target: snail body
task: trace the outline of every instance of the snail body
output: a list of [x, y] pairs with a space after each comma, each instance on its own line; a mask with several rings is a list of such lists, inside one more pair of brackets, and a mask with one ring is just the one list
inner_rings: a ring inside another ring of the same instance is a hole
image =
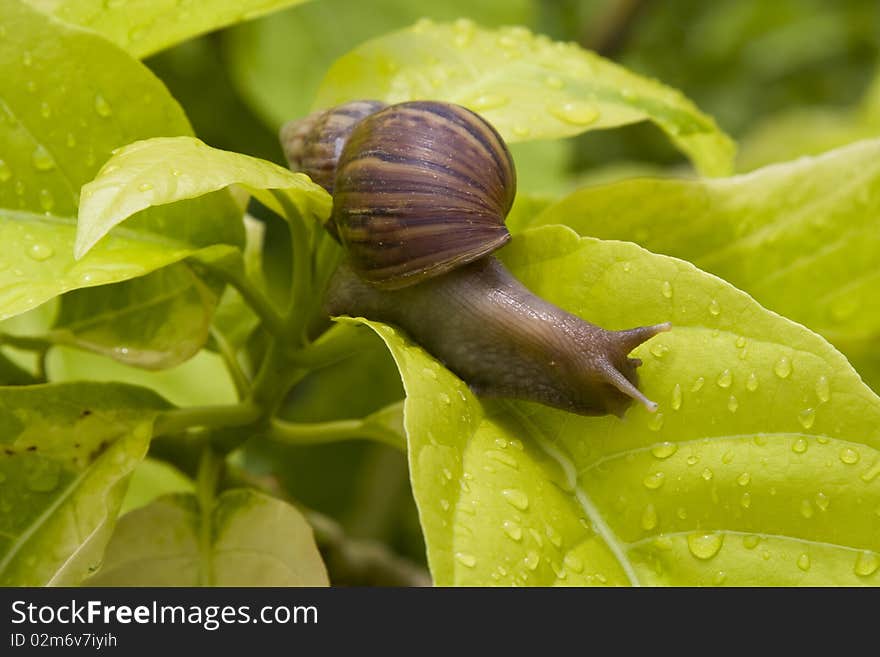
[[[583, 415], [622, 414], [634, 399], [652, 411], [657, 408], [637, 387], [638, 360], [627, 358], [632, 349], [659, 332], [668, 329], [668, 324], [616, 331], [602, 329], [532, 294], [491, 254], [511, 239], [503, 223], [515, 195], [515, 171], [509, 151], [498, 133], [478, 115], [454, 104], [420, 101], [384, 106], [374, 101], [357, 101], [287, 124], [280, 133], [291, 167], [309, 174], [333, 194], [333, 211], [328, 229], [346, 247], [347, 257], [329, 282], [325, 306], [330, 315], [353, 315], [397, 325], [480, 395], [524, 399]], [[365, 113], [352, 120], [354, 110]], [[314, 155], [304, 155], [308, 145]]]

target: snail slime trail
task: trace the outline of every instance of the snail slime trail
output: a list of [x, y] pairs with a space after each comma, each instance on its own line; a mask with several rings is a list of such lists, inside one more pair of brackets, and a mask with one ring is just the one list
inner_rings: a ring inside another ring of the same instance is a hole
[[306, 173], [333, 195], [333, 210], [327, 228], [345, 248], [346, 256], [329, 283], [325, 305], [329, 314], [360, 316], [398, 326], [480, 395], [528, 400], [583, 415], [623, 414], [634, 399], [653, 412], [657, 406], [638, 389], [637, 360], [627, 356], [636, 346], [670, 327], [668, 323], [611, 332], [588, 322], [534, 295], [491, 254], [511, 239], [504, 223], [515, 196], [515, 170], [511, 155], [497, 131], [480, 116], [458, 105], [431, 101], [416, 101], [387, 106], [378, 101], [355, 101], [285, 124], [280, 135], [291, 169]]

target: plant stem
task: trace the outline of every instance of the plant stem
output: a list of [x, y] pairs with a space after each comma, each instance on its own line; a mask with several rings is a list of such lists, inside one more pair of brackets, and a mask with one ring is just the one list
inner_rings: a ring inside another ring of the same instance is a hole
[[54, 344], [51, 338], [46, 336], [21, 336], [9, 334], [0, 334], [0, 345], [5, 345], [22, 350], [28, 351], [45, 352]]
[[210, 586], [214, 583], [213, 552], [213, 538], [212, 523], [217, 487], [224, 463], [222, 458], [216, 454], [208, 443], [203, 449], [198, 470], [196, 484], [196, 492], [200, 510], [199, 537], [199, 586]]
[[273, 195], [283, 208], [289, 227], [293, 258], [290, 303], [286, 319], [286, 333], [294, 342], [296, 346], [306, 344], [305, 327], [308, 317], [308, 300], [311, 289], [312, 273], [312, 264], [311, 241], [309, 231], [301, 214], [289, 197], [279, 190], [272, 190]]
[[239, 399], [246, 397], [249, 393], [251, 385], [249, 380], [240, 366], [235, 350], [223, 334], [215, 326], [211, 326], [210, 331], [213, 338], [217, 345], [220, 354], [232, 379], [234, 385]]
[[277, 419], [272, 420], [271, 426], [266, 434], [267, 438], [279, 442], [297, 445], [310, 445], [321, 444], [344, 440], [359, 439], [373, 439], [400, 448], [402, 444], [401, 437], [390, 430], [376, 424], [360, 419], [341, 420], [312, 423], [296, 423]]
[[155, 424], [154, 435], [159, 436], [182, 432], [192, 428], [219, 428], [249, 425], [260, 419], [262, 415], [261, 409], [252, 403], [247, 401], [239, 404], [182, 408], [170, 410], [162, 413], [158, 416]]

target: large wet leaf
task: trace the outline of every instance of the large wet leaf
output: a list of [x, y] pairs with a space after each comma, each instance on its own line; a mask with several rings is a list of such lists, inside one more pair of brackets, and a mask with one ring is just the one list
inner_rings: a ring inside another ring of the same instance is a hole
[[533, 224], [563, 223], [583, 234], [601, 238], [632, 240], [653, 251], [687, 259], [752, 294], [760, 303], [823, 334], [852, 358], [859, 370], [876, 371], [880, 365], [876, 344], [880, 338], [880, 311], [876, 291], [880, 270], [880, 139], [851, 145], [820, 156], [772, 166], [748, 174], [720, 180], [701, 181], [638, 179], [605, 186], [583, 188], [544, 210]]
[[285, 121], [307, 113], [324, 74], [336, 59], [364, 40], [407, 26], [423, 16], [441, 20], [452, 20], [465, 15], [484, 25], [500, 25], [523, 24], [530, 21], [534, 9], [531, 2], [524, 0], [510, 0], [500, 3], [495, 0], [447, 0], [437, 3], [414, 3], [410, 0], [371, 0], [370, 11], [363, 11], [363, 0], [323, 0], [304, 4], [285, 12], [241, 25], [224, 34], [229, 53], [231, 75], [242, 95], [274, 130]]
[[11, 586], [76, 585], [97, 566], [115, 523], [129, 475], [145, 455], [151, 435], [153, 417], [168, 404], [149, 390], [118, 384], [73, 383], [16, 388], [0, 388], [0, 560], [0, 585]]
[[133, 143], [117, 151], [92, 181], [83, 187], [83, 199], [80, 207], [76, 251], [78, 256], [84, 255], [115, 226], [133, 215], [151, 207], [161, 206], [199, 197], [235, 184], [243, 185], [260, 200], [283, 215], [287, 214], [268, 190], [280, 190], [303, 216], [323, 221], [330, 213], [331, 197], [304, 174], [292, 172], [275, 164], [245, 155], [212, 148], [197, 139], [188, 137], [150, 139]]
[[137, 57], [144, 57], [157, 51], [200, 34], [305, 1], [298, 0], [27, 0], [30, 4], [63, 20], [80, 25], [103, 35]]
[[300, 512], [290, 505], [252, 490], [240, 489], [226, 492], [219, 496], [207, 516], [201, 511], [196, 496], [183, 494], [166, 496], [121, 518], [110, 544], [102, 568], [86, 583], [97, 586], [326, 586], [328, 582], [326, 571], [314, 541], [312, 529]]
[[765, 309], [727, 283], [680, 260], [647, 252], [633, 244], [582, 238], [558, 225], [521, 234], [502, 254], [509, 267], [532, 291], [608, 329], [672, 321], [673, 328], [637, 349], [643, 391], [660, 405], [655, 415], [635, 406], [623, 418], [578, 416], [523, 402], [480, 402], [464, 384], [394, 328], [372, 324], [391, 349], [401, 371], [407, 394], [405, 413], [412, 481], [427, 544], [429, 562], [436, 584], [625, 585], [839, 585], [880, 584], [880, 400], [860, 380], [844, 358], [818, 335]]
[[490, 30], [479, 28], [468, 20], [444, 25], [422, 20], [413, 27], [369, 41], [335, 62], [318, 92], [317, 106], [325, 107], [358, 98], [376, 98], [394, 102], [423, 98], [438, 99], [462, 104], [484, 115], [509, 142], [561, 137], [648, 120], [655, 122], [703, 174], [722, 175], [731, 171], [735, 145], [713, 121], [678, 91], [632, 72], [574, 44], [555, 42], [519, 27]]
[[81, 185], [90, 180], [113, 149], [135, 140], [158, 135], [191, 134], [183, 112], [158, 79], [125, 52], [96, 35], [65, 26], [15, 0], [0, 3], [0, 71], [0, 144], [0, 281], [0, 319], [23, 312], [67, 291], [134, 278], [176, 261], [198, 248], [216, 243], [241, 244], [243, 235], [239, 213], [226, 192], [146, 212], [128, 225], [128, 232], [117, 234], [80, 261], [73, 260], [76, 212]]

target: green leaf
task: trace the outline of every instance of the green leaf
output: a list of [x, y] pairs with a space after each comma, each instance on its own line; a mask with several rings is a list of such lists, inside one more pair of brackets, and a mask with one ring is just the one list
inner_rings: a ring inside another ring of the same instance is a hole
[[48, 353], [47, 368], [50, 381], [57, 382], [93, 381], [120, 382], [143, 387], [153, 390], [176, 406], [186, 407], [219, 404], [235, 404], [238, 400], [235, 388], [221, 357], [217, 354], [204, 350], [185, 362], [175, 367], [158, 371], [150, 371], [133, 367], [101, 355], [69, 347], [54, 347]]
[[526, 23], [534, 12], [533, 3], [527, 0], [510, 0], [500, 3], [495, 0], [447, 0], [429, 3], [414, 3], [410, 0], [371, 0], [370, 11], [363, 11], [363, 0], [322, 0], [300, 5], [282, 13], [240, 25], [224, 33], [233, 80], [245, 99], [273, 130], [277, 130], [286, 120], [307, 114], [323, 76], [335, 60], [351, 49], [353, 45], [388, 32], [405, 27], [425, 16], [439, 20], [453, 20], [464, 14], [485, 25], [498, 25]]
[[218, 302], [219, 290], [202, 280], [185, 263], [178, 263], [139, 278], [101, 288], [101, 294], [97, 297], [88, 290], [74, 291], [62, 297], [59, 315], [49, 337], [55, 343], [91, 350], [127, 364], [148, 369], [163, 369], [182, 363], [195, 355], [206, 341], [214, 310]]
[[412, 481], [426, 539], [429, 564], [437, 585], [529, 584], [534, 585], [630, 584], [681, 585], [880, 585], [880, 399], [863, 384], [842, 355], [816, 334], [759, 306], [747, 294], [683, 261], [649, 253], [633, 244], [577, 237], [572, 231], [556, 225], [520, 234], [501, 254], [513, 273], [537, 294], [604, 327], [621, 328], [671, 321], [673, 328], [637, 349], [642, 390], [661, 405], [656, 415], [633, 406], [624, 418], [578, 416], [523, 402], [482, 402], [459, 380], [392, 327], [371, 324], [389, 345], [404, 379], [407, 394], [405, 416]]
[[314, 541], [312, 530], [300, 512], [288, 504], [248, 489], [226, 491], [217, 500], [208, 518], [203, 517], [195, 495], [176, 495], [166, 496], [123, 517], [108, 547], [102, 568], [86, 583], [93, 586], [326, 586], [328, 582], [326, 571]]
[[9, 586], [76, 585], [97, 565], [114, 525], [130, 473], [143, 458], [149, 444], [154, 416], [168, 404], [149, 390], [118, 384], [75, 383], [0, 389], [0, 574], [0, 585]]
[[605, 186], [583, 188], [548, 208], [535, 219], [534, 225], [564, 223], [581, 233], [604, 239], [632, 240], [653, 251], [686, 259], [744, 289], [764, 305], [817, 331], [853, 357], [857, 365], [876, 370], [880, 360], [875, 346], [880, 336], [880, 308], [876, 303], [876, 285], [880, 271], [880, 219], [874, 209], [880, 201], [880, 140], [861, 142], [820, 156], [774, 165], [746, 175], [719, 180], [631, 180]]
[[[273, 195], [265, 190], [281, 190], [303, 216], [323, 221], [329, 216], [331, 200], [327, 193], [303, 174], [297, 174], [272, 163], [245, 155], [211, 148], [195, 138], [185, 137], [169, 137], [138, 141], [118, 150], [100, 171], [94, 180], [83, 187], [83, 199], [80, 207], [76, 248], [77, 257], [82, 257], [115, 226], [133, 215], [153, 206], [160, 206], [198, 197], [236, 184], [243, 185], [263, 203], [283, 215], [287, 214]], [[167, 226], [158, 226], [164, 234]]]
[[420, 20], [414, 27], [366, 42], [341, 59], [330, 69], [318, 93], [317, 106], [326, 107], [357, 98], [379, 98], [393, 103], [425, 97], [459, 103], [481, 113], [510, 142], [561, 137], [648, 120], [656, 123], [703, 174], [722, 175], [731, 171], [735, 146], [710, 117], [704, 114], [682, 94], [655, 81], [637, 75], [574, 44], [553, 42], [522, 27], [485, 30], [466, 20], [444, 25]]
[[195, 36], [268, 13], [305, 0], [187, 0], [183, 4], [178, 0], [28, 0], [30, 4], [63, 20], [96, 31], [137, 57], [141, 58], [167, 47]]
[[146, 506], [160, 496], [176, 493], [193, 493], [195, 488], [193, 481], [173, 466], [165, 462], [150, 458], [145, 458], [135, 469], [130, 479], [119, 513], [123, 515], [135, 509]]
[[158, 79], [123, 51], [98, 36], [60, 24], [16, 0], [0, 3], [0, 24], [5, 32], [0, 44], [0, 124], [0, 264], [0, 319], [21, 313], [67, 291], [131, 279], [178, 260], [195, 249], [218, 242], [240, 245], [243, 235], [239, 213], [226, 192], [144, 213], [123, 237], [122, 232], [78, 262], [73, 259], [76, 209], [81, 185], [90, 180], [113, 149], [132, 141], [156, 135], [190, 134], [190, 128], [184, 114]]

